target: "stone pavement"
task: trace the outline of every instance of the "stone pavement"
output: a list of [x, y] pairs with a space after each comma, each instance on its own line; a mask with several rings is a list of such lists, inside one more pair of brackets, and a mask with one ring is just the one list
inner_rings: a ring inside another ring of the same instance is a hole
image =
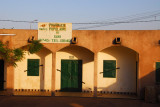
[[127, 99], [123, 98], [124, 99], [108, 98], [91, 98], [73, 97], [36, 97], [18, 96], [0, 96], [0, 107], [160, 107], [160, 103], [145, 103], [144, 100]]

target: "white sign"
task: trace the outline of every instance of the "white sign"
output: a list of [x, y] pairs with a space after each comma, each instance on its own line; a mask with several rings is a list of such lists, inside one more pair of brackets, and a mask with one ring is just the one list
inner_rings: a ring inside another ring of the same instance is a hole
[[44, 23], [40, 22], [39, 24], [38, 22], [38, 40], [41, 40], [41, 43], [70, 43], [70, 42], [72, 38], [72, 23]]

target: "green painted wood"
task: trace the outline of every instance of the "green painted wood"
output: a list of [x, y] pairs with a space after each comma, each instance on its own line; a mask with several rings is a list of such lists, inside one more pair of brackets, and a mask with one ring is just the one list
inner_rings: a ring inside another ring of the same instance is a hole
[[0, 90], [4, 90], [4, 61], [2, 60], [0, 60]]
[[75, 92], [79, 92], [82, 91], [82, 61], [80, 60], [61, 60], [61, 91]]
[[156, 62], [156, 83], [160, 84], [160, 62]]
[[105, 77], [110, 78], [116, 78], [116, 60], [104, 60], [103, 63], [103, 75], [104, 79]]
[[27, 76], [39, 76], [39, 59], [28, 59], [27, 62]]
[[69, 65], [70, 65], [68, 61], [66, 60], [62, 60], [61, 63], [61, 89], [63, 90], [67, 89], [68, 86], [69, 88], [70, 81], [69, 77], [70, 78], [69, 70], [70, 72], [69, 67], [70, 69]]

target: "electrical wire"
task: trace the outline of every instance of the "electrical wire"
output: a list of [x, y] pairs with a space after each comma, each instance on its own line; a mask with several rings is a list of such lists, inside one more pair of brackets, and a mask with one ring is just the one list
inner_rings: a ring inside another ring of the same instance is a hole
[[[86, 25], [83, 27], [80, 27], [74, 29], [76, 30], [83, 29], [87, 29], [92, 28], [99, 27], [112, 25], [126, 23], [132, 23], [147, 22], [154, 22], [156, 19], [156, 17], [160, 16], [160, 10], [157, 11], [147, 12], [139, 14], [129, 16], [117, 18], [113, 18], [105, 21], [96, 21], [88, 23], [74, 23], [77, 24], [82, 25]], [[150, 18], [155, 18], [155, 20], [149, 20], [145, 21], [145, 19], [149, 19]], [[87, 25], [89, 25], [90, 24], [96, 24], [93, 26], [85, 26]]]
[[[109, 19], [104, 21], [99, 21], [85, 22], [87, 23], [83, 22], [78, 22], [74, 23], [74, 22], [71, 24], [78, 26], [76, 25], [80, 26], [79, 25], [82, 27], [75, 28], [75, 30], [84, 29], [94, 28], [99, 27], [113, 25], [125, 23], [139, 23], [156, 22], [160, 21], [160, 20], [157, 20], [156, 17], [160, 16], [160, 10], [158, 10], [156, 11], [148, 12], [137, 14], [124, 17], [116, 18]], [[25, 23], [38, 23], [38, 21], [37, 20], [31, 21], [24, 21], [8, 20], [0, 20], [0, 21], [7, 22], [14, 22], [18, 23], [16, 22]], [[152, 19], [152, 20], [145, 20], [147, 19], [151, 19], [151, 18], [155, 18], [155, 20]], [[92, 26], [87, 26], [89, 25], [94, 25]]]
[[9, 20], [0, 20], [0, 21], [9, 22], [17, 22], [30, 23], [39, 23], [36, 21], [21, 21]]
[[131, 23], [138, 23], [151, 22], [160, 22], [160, 20], [148, 20], [144, 21], [130, 21], [126, 22], [128, 21], [124, 22], [125, 21], [121, 22], [109, 22], [105, 24], [105, 23], [98, 25], [96, 25], [100, 23], [89, 23], [92, 24], [97, 24], [94, 26], [84, 27], [80, 27], [76, 29], [73, 30], [77, 30], [84, 29], [93, 28], [105, 26], [113, 25], [118, 24]]

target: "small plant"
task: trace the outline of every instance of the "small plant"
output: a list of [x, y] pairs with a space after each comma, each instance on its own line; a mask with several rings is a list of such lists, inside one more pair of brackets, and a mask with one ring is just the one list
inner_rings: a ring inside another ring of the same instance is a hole
[[8, 62], [11, 58], [12, 53], [12, 49], [8, 48], [8, 45], [4, 44], [0, 41], [0, 57], [6, 61]]
[[31, 54], [35, 53], [39, 51], [43, 48], [43, 46], [40, 42], [40, 40], [35, 40], [31, 41], [31, 42], [28, 46], [28, 50]]
[[[16, 49], [10, 49], [7, 44], [3, 44], [2, 40], [1, 42], [0, 40], [0, 57], [8, 63], [16, 67], [17, 66], [16, 62], [21, 61], [22, 61], [23, 57], [24, 59], [24, 54], [25, 50], [23, 49], [18, 48]], [[30, 53], [32, 54], [37, 52], [41, 50], [43, 46], [40, 42], [39, 40], [33, 40], [27, 47], [29, 48], [27, 48], [29, 52]]]
[[7, 62], [15, 67], [17, 66], [16, 62], [21, 61], [22, 61], [22, 60], [24, 57], [24, 50], [23, 50], [19, 48], [12, 50], [12, 55], [11, 53], [8, 61], [7, 59]]
[[19, 61], [21, 61], [24, 57], [24, 50], [23, 50], [19, 48], [18, 49], [14, 49], [13, 52], [14, 53], [13, 58], [16, 62]]

